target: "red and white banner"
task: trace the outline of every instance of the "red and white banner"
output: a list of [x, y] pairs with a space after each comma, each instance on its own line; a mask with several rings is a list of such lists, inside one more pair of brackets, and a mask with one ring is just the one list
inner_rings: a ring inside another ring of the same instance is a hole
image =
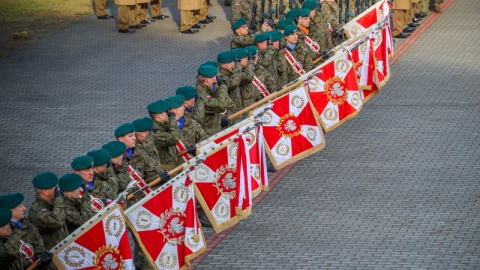
[[143, 189], [144, 196], [145, 195], [151, 194], [152, 190], [145, 181], [139, 172], [136, 170], [130, 165], [129, 166], [127, 170], [127, 171], [131, 180], [134, 181], [139, 189]]
[[[374, 50], [375, 50], [376, 67], [377, 71], [378, 85], [379, 88], [383, 87], [386, 84], [390, 77], [390, 69], [389, 58], [393, 56], [393, 42], [389, 24], [388, 18], [385, 22], [385, 27], [379, 31], [376, 35], [374, 44], [375, 44]], [[389, 3], [385, 3], [387, 4], [382, 5], [381, 16], [388, 16], [390, 9]]]
[[149, 261], [154, 269], [186, 269], [190, 266], [189, 262], [205, 250], [206, 246], [204, 236], [199, 224], [197, 213], [196, 204], [193, 186], [186, 173], [182, 173], [170, 181], [168, 186], [160, 188], [154, 191], [134, 205], [127, 209], [125, 213], [128, 224]]
[[253, 198], [257, 197], [262, 191], [268, 191], [268, 175], [266, 161], [266, 156], [264, 143], [263, 130], [263, 126], [259, 125], [255, 130], [251, 130], [247, 133], [248, 137], [246, 135], [247, 140], [246, 145], [249, 150], [250, 158], [250, 166], [251, 184], [252, 194]]
[[126, 229], [125, 221], [121, 207], [116, 204], [109, 207], [99, 218], [95, 215], [93, 223], [87, 222], [88, 226], [86, 229], [79, 229], [72, 233], [72, 238], [67, 237], [67, 243], [54, 247], [54, 262], [58, 269], [107, 269], [111, 270], [130, 269], [134, 269], [131, 250]]
[[378, 11], [382, 3], [383, 2], [378, 2], [369, 8], [347, 23], [343, 28], [346, 35], [349, 39], [356, 37], [360, 35], [373, 25], [379, 21], [378, 15]]
[[307, 84], [309, 91], [310, 99], [318, 115], [323, 128], [327, 132], [332, 130], [341, 125], [358, 114], [363, 105], [353, 65], [347, 52], [345, 52], [338, 55], [331, 61], [322, 65], [320, 69], [321, 73], [311, 78]]
[[[308, 95], [302, 84], [298, 88], [272, 101], [273, 107], [263, 115], [263, 133], [267, 152], [275, 168], [279, 169], [323, 149], [325, 144], [323, 136], [323, 132], [311, 106]], [[258, 111], [263, 110], [261, 107]]]

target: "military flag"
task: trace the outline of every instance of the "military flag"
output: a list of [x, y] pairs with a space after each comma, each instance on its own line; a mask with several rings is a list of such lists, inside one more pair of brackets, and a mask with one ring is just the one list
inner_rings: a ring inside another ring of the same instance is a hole
[[343, 124], [357, 115], [363, 106], [356, 77], [353, 66], [354, 66], [347, 52], [343, 52], [330, 61], [320, 66], [321, 73], [311, 77], [308, 81], [307, 86], [309, 91], [310, 99], [315, 109], [318, 114], [319, 120], [324, 130], [328, 132]]
[[54, 262], [58, 269], [109, 269], [113, 270], [122, 269], [134, 269], [131, 250], [129, 242], [123, 213], [121, 207], [114, 202], [102, 211], [91, 219], [84, 225], [78, 229], [63, 241], [52, 249], [54, 253]]
[[349, 39], [359, 36], [363, 33], [369, 28], [375, 24], [379, 21], [378, 16], [378, 10], [382, 2], [378, 2], [369, 8], [347, 23], [343, 28], [346, 35]]
[[[266, 150], [275, 168], [279, 169], [323, 149], [325, 144], [322, 131], [319, 123], [315, 115], [304, 87], [300, 82], [296, 89], [272, 101], [273, 107], [263, 115], [263, 135], [266, 146]], [[254, 112], [264, 109], [261, 108]]]
[[377, 71], [378, 84], [379, 88], [383, 87], [386, 84], [390, 77], [390, 69], [389, 58], [393, 56], [393, 42], [388, 18], [390, 10], [390, 6], [387, 2], [382, 5], [381, 15], [383, 24], [382, 27], [376, 35], [375, 37], [374, 48], [376, 61]]
[[189, 179], [186, 172], [182, 172], [167, 184], [152, 192], [125, 211], [128, 224], [149, 261], [154, 269], [186, 269], [190, 266], [189, 261], [196, 257], [206, 249], [205, 239], [198, 220], [193, 184]]

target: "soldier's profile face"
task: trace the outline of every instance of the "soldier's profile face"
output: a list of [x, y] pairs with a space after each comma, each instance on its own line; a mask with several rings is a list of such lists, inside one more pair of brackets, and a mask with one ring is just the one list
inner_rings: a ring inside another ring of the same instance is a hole
[[182, 106], [180, 107], [171, 109], [173, 110], [171, 111], [175, 114], [176, 118], [180, 118], [184, 116], [185, 108], [186, 107]]
[[81, 195], [82, 189], [80, 186], [79, 188], [73, 191], [66, 191], [64, 192], [65, 196], [69, 197], [70, 198], [81, 198]]
[[0, 236], [7, 237], [11, 235], [12, 234], [12, 230], [10, 226], [10, 223], [7, 223], [7, 224], [1, 227], [0, 228]]
[[75, 170], [75, 174], [76, 173], [81, 176], [84, 182], [92, 182], [93, 180], [93, 168], [89, 168], [87, 169], [79, 170]]
[[193, 99], [186, 100], [184, 104], [185, 106], [192, 107], [195, 105], [195, 98], [191, 98]]
[[136, 139], [134, 131], [123, 136], [118, 138], [118, 140], [124, 143], [125, 143], [126, 147], [129, 148], [133, 148], [135, 147], [135, 143]]
[[149, 133], [149, 130], [141, 132], [135, 132], [136, 136], [136, 137], [139, 141], [144, 142], [146, 139]]
[[112, 163], [113, 163], [118, 166], [122, 165], [123, 158], [123, 154], [119, 156], [111, 159]]
[[288, 43], [292, 44], [296, 44], [298, 40], [298, 33], [296, 32], [294, 33], [293, 33], [285, 37]]
[[12, 220], [17, 221], [23, 219], [26, 211], [26, 207], [24, 206], [23, 202], [17, 206], [11, 209], [12, 213]]
[[239, 28], [235, 30], [237, 34], [237, 35], [241, 36], [249, 34], [248, 33], [248, 27], [246, 24], [244, 25]]
[[299, 23], [301, 26], [308, 27], [310, 23], [310, 17], [300, 17], [299, 19]]

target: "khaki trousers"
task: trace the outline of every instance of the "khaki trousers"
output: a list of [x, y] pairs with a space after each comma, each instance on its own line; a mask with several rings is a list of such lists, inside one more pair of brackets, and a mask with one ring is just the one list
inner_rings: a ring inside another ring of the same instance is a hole
[[150, 2], [151, 4], [150, 3], [151, 12], [151, 16], [154, 17], [163, 15], [161, 7], [162, 7], [162, 4], [163, 0], [155, 0]]
[[148, 3], [139, 3], [141, 4], [137, 4], [136, 9], [136, 13], [137, 17], [136, 20], [136, 24], [139, 24], [141, 21], [146, 19], [148, 14]]
[[106, 0], [95, 0], [95, 12], [97, 17], [101, 16], [106, 15], [105, 9], [104, 9], [106, 4]]
[[201, 8], [196, 16], [197, 21], [201, 21], [205, 20], [207, 15], [208, 15], [209, 11], [209, 6], [206, 0], [203, 0], [203, 7]]
[[198, 10], [180, 10], [181, 21], [179, 22], [181, 23], [180, 30], [183, 31], [190, 29], [194, 25], [198, 22], [196, 19], [196, 14], [200, 11]]
[[403, 33], [403, 30], [405, 26], [405, 10], [397, 10], [396, 12], [392, 14], [393, 30], [392, 35], [395, 36], [400, 34]]
[[[129, 22], [131, 26], [135, 25], [136, 21], [135, 15], [136, 11], [135, 12], [136, 6], [134, 5], [127, 6], [125, 5], [118, 5], [117, 18], [117, 23], [119, 30], [127, 29], [129, 26]], [[135, 18], [132, 24], [132, 17]]]
[[405, 21], [406, 25], [411, 24], [409, 23], [413, 23], [414, 13], [415, 15], [415, 9], [413, 3], [412, 6], [409, 10], [405, 12]]

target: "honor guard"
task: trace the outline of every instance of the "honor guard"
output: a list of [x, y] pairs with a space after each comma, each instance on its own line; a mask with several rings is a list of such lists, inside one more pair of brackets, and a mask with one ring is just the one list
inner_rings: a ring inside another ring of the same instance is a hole
[[[298, 33], [298, 40], [297, 44], [305, 49], [312, 60], [319, 58], [321, 54], [321, 49], [326, 48], [321, 46], [318, 41], [312, 37], [309, 33], [309, 28], [311, 20], [311, 16], [315, 17], [316, 9], [316, 5], [315, 7], [313, 5], [308, 8], [301, 9], [299, 16], [297, 20], [297, 26], [299, 30]], [[307, 3], [313, 3], [311, 1]], [[314, 1], [315, 5], [317, 1]]]
[[119, 5], [118, 6], [117, 13], [117, 17], [118, 33], [132, 33], [136, 31], [134, 28], [137, 28], [136, 23], [136, 0], [115, 0], [115, 4]]
[[150, 7], [152, 19], [156, 19], [161, 20], [171, 17], [163, 14], [162, 10], [162, 6], [163, 0], [153, 0], [151, 1], [150, 2]]
[[11, 193], [0, 196], [0, 265], [1, 269], [26, 269], [40, 258], [40, 263], [38, 269], [46, 269], [50, 263], [52, 258], [52, 254], [44, 248], [43, 240], [36, 227], [29, 223], [25, 216], [26, 208], [23, 203], [25, 197], [20, 193]]
[[[279, 43], [282, 37], [282, 33], [277, 30], [273, 30], [266, 33], [257, 34], [255, 38], [255, 43], [258, 50], [258, 61], [257, 65], [267, 70], [271, 77], [274, 82], [274, 85], [269, 87], [269, 92], [271, 93], [275, 91], [282, 86], [277, 84], [279, 80], [277, 72], [278, 60], [278, 51], [280, 43]], [[271, 90], [270, 87], [274, 87]]]
[[108, 20], [114, 18], [114, 16], [109, 16], [111, 15], [106, 14], [105, 10], [106, 0], [95, 0], [95, 13], [97, 17], [97, 19]]
[[183, 86], [176, 89], [176, 95], [182, 95], [185, 99], [183, 106], [185, 107], [185, 118], [188, 118], [194, 120], [200, 124], [202, 124], [205, 117], [205, 108], [204, 103], [202, 99], [198, 97], [197, 90], [192, 86]]
[[257, 46], [249, 46], [245, 48], [254, 58], [253, 63], [254, 61], [254, 78], [252, 82], [252, 86], [254, 89], [255, 102], [256, 102], [262, 99], [275, 91], [276, 91], [276, 82], [271, 74], [263, 67], [258, 64], [259, 59]]
[[67, 232], [65, 222], [64, 201], [61, 193], [57, 186], [58, 182], [57, 176], [51, 172], [44, 172], [34, 177], [32, 183], [36, 192], [36, 197], [28, 213], [30, 223], [35, 226], [42, 237], [45, 249], [49, 250], [61, 241], [67, 236]]
[[198, 33], [198, 29], [205, 27], [199, 23], [195, 14], [199, 13], [202, 6], [202, 0], [178, 0], [178, 8], [180, 11], [180, 29], [181, 33], [190, 34]]
[[244, 18], [240, 18], [234, 22], [231, 27], [232, 32], [233, 30], [233, 35], [230, 44], [231, 49], [239, 48], [243, 48], [250, 45], [253, 45], [254, 41], [255, 35], [250, 33], [248, 27]]
[[228, 90], [228, 94], [230, 98], [234, 103], [237, 109], [240, 110], [243, 106], [240, 90], [240, 85], [242, 81], [243, 77], [243, 68], [241, 64], [236, 61], [235, 54], [233, 51], [223, 51], [217, 55], [217, 60], [219, 67], [219, 76], [223, 81]]
[[65, 218], [66, 227], [67, 225], [68, 234], [70, 234], [82, 225], [86, 223], [89, 219], [93, 217], [95, 213], [92, 211], [90, 198], [86, 195], [82, 197], [83, 189], [83, 180], [81, 176], [75, 173], [70, 173], [63, 175], [59, 180], [58, 186], [63, 193], [64, 204]]
[[[254, 78], [254, 56], [250, 54], [246, 49], [242, 48], [239, 48], [232, 50], [235, 56], [237, 62], [241, 65], [242, 69], [242, 79], [240, 83], [240, 95], [242, 99], [242, 109], [247, 107], [255, 103], [255, 91], [253, 88], [252, 82]], [[242, 115], [244, 118], [248, 116], [248, 112]]]
[[122, 142], [118, 141], [112, 141], [108, 143], [103, 145], [102, 148], [106, 150], [110, 153], [112, 166], [106, 170], [111, 170], [111, 173], [116, 176], [116, 179], [119, 187], [118, 192], [119, 193], [123, 192], [126, 188], [129, 182], [130, 182], [130, 178], [128, 174], [128, 170], [129, 162], [124, 158], [124, 154], [126, 149], [126, 145]]

